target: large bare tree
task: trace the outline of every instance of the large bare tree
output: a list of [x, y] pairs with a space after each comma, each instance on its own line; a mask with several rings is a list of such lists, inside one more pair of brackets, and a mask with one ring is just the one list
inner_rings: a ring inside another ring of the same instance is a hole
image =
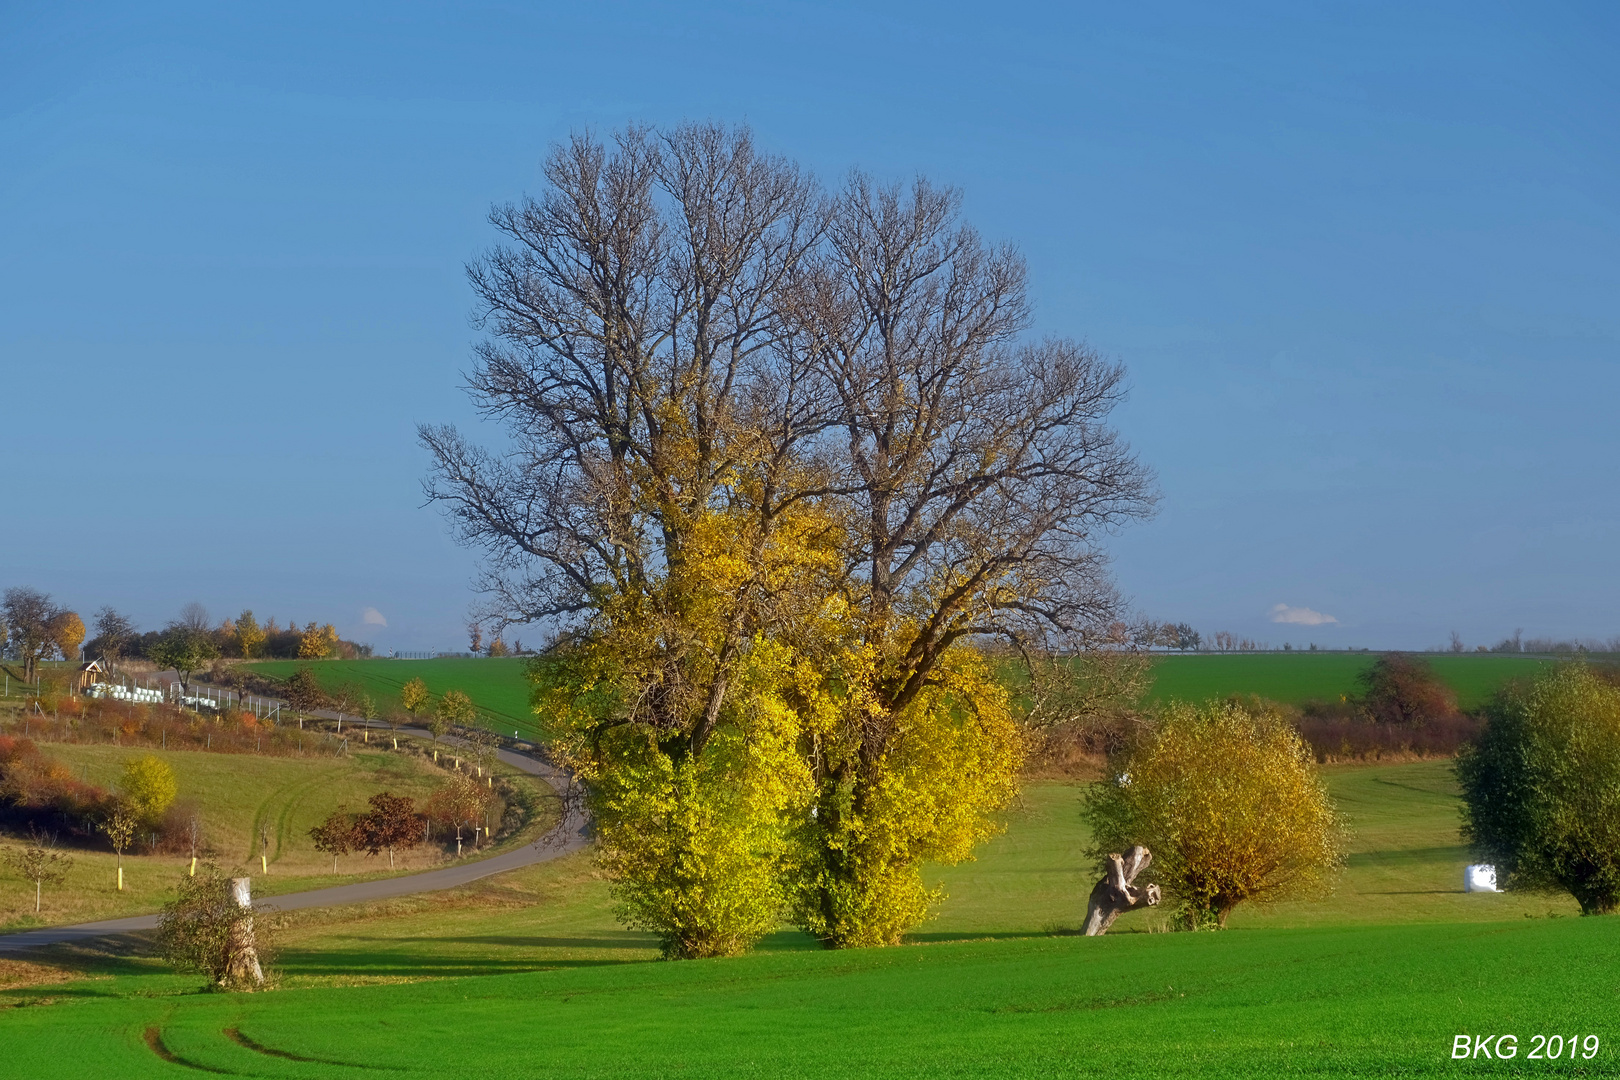
[[858, 631], [877, 663], [869, 688], [874, 702], [847, 711], [842, 751], [816, 755], [820, 792], [815, 829], [823, 862], [808, 918], [832, 944], [892, 939], [892, 932], [842, 934], [837, 925], [859, 923], [861, 876], [872, 872], [863, 844], [900, 864], [934, 856], [927, 815], [918, 815], [914, 835], [878, 828], [876, 795], [901, 752], [899, 716], [939, 677], [940, 662], [955, 643], [1002, 639], [1027, 652], [1078, 647], [1114, 617], [1117, 602], [1100, 542], [1109, 530], [1152, 511], [1152, 480], [1107, 421], [1122, 393], [1124, 370], [1080, 343], [1054, 338], [1030, 340], [1025, 264], [1012, 248], [990, 246], [959, 220], [959, 196], [920, 178], [908, 186], [881, 186], [857, 172], [835, 202], [823, 250], [799, 311], [821, 375], [839, 396], [843, 469], [853, 480], [844, 583], [863, 622]]
[[[492, 454], [446, 426], [419, 431], [435, 463], [425, 491], [484, 559], [482, 619], [495, 628], [536, 621], [553, 627], [554, 708], [569, 750], [594, 776], [605, 845], [626, 877], [666, 875], [678, 903], [647, 889], [619, 893], [631, 907], [699, 910], [714, 895], [746, 915], [728, 929], [676, 926], [646, 917], [676, 955], [721, 951], [773, 924], [772, 879], [748, 867], [782, 849], [768, 836], [817, 792], [809, 860], [841, 909], [868, 888], [861, 835], [904, 875], [944, 850], [877, 821], [872, 796], [908, 749], [895, 741], [906, 710], [940, 687], [943, 670], [972, 643], [998, 637], [1026, 650], [1079, 639], [1114, 612], [1100, 536], [1151, 507], [1150, 479], [1106, 422], [1119, 396], [1123, 371], [1075, 342], [1030, 339], [1024, 265], [1014, 250], [988, 246], [958, 221], [957, 195], [924, 182], [885, 189], [858, 175], [832, 200], [789, 163], [757, 153], [746, 130], [690, 124], [666, 133], [631, 127], [610, 143], [581, 135], [547, 158], [547, 193], [491, 213], [506, 241], [468, 268], [488, 337], [478, 348], [468, 384], [482, 415], [506, 428], [508, 449]], [[972, 756], [992, 770], [946, 846], [962, 852], [1012, 782], [1016, 739], [1007, 722], [987, 722]], [[763, 646], [796, 652], [784, 699], [805, 726], [744, 728], [773, 707], [739, 700], [738, 683]], [[755, 821], [723, 839], [713, 829], [745, 817], [721, 773], [687, 774], [729, 718], [748, 746], [725, 742], [724, 768], [747, 770], [769, 760], [771, 796], [748, 804]], [[954, 736], [935, 725], [927, 799], [946, 798]], [[857, 929], [822, 933], [832, 945], [894, 938]], [[613, 753], [623, 774], [663, 789], [613, 787]], [[824, 727], [838, 700], [848, 701], [841, 732]], [[950, 727], [960, 702], [928, 705]], [[1006, 719], [994, 685], [978, 697]], [[908, 820], [931, 820], [919, 802]]]
[[[424, 426], [419, 435], [435, 459], [426, 494], [445, 508], [461, 539], [485, 553], [483, 617], [494, 626], [549, 622], [565, 640], [615, 597], [645, 601], [646, 655], [630, 659], [640, 670], [641, 692], [618, 722], [644, 723], [698, 753], [718, 719], [738, 650], [773, 612], [761, 583], [770, 576], [773, 530], [780, 515], [812, 497], [821, 480], [798, 449], [828, 422], [779, 310], [784, 292], [820, 235], [822, 211], [813, 186], [791, 163], [756, 152], [747, 130], [691, 124], [662, 135], [630, 127], [608, 144], [579, 136], [547, 158], [545, 196], [494, 209], [489, 221], [508, 240], [468, 268], [488, 339], [479, 346], [468, 384], [483, 415], [507, 428], [511, 449], [500, 456], [475, 447], [453, 428]], [[693, 596], [668, 584], [685, 580], [695, 532], [707, 512], [732, 511], [741, 553], [756, 568], [716, 601], [724, 607], [717, 634], [701, 635], [692, 628]]]

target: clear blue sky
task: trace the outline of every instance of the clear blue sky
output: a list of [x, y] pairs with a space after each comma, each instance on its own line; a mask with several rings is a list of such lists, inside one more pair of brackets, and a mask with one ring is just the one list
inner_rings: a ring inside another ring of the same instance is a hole
[[[1470, 3], [1259, 5], [646, 4], [332, 5], [7, 4], [0, 8], [0, 393], [4, 420], [0, 585], [33, 584], [86, 612], [110, 602], [153, 628], [194, 598], [213, 611], [328, 620], [383, 649], [459, 646], [472, 564], [420, 500], [416, 422], [470, 419], [459, 385], [474, 337], [461, 265], [494, 238], [482, 220], [489, 204], [535, 190], [546, 146], [580, 127], [711, 118], [751, 122], [761, 142], [835, 181], [853, 164], [895, 179], [921, 172], [965, 189], [970, 219], [1028, 254], [1042, 329], [1083, 338], [1130, 366], [1134, 390], [1121, 426], [1162, 480], [1163, 513], [1113, 541], [1120, 584], [1142, 612], [1273, 642], [1421, 648], [1458, 629], [1471, 645], [1511, 634], [1620, 635], [1620, 159], [1620, 18], [1614, 5]], [[1272, 622], [1279, 604], [1335, 617], [1316, 626]]]

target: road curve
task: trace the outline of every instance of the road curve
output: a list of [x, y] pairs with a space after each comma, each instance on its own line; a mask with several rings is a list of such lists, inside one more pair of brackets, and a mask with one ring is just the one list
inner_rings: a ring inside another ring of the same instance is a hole
[[[583, 848], [589, 843], [589, 824], [569, 775], [536, 757], [501, 748], [495, 752], [500, 760], [547, 783], [557, 794], [564, 808], [564, 818], [552, 831], [531, 844], [484, 859], [469, 861], [415, 874], [268, 897], [255, 904], [256, 910], [283, 911], [366, 902], [453, 888], [505, 871], [544, 862]], [[150, 914], [74, 925], [43, 928], [0, 936], [0, 954], [23, 951], [58, 943], [79, 941], [156, 928], [159, 915]], [[431, 734], [423, 729], [401, 728], [402, 733], [431, 738]]]

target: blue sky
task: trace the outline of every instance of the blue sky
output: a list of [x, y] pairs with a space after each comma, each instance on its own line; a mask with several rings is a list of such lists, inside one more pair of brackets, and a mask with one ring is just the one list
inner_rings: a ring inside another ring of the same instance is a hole
[[[1336, 5], [565, 4], [420, 6], [282, 3], [257, 14], [220, 5], [7, 5], [0, 9], [0, 372], [6, 497], [0, 503], [0, 585], [33, 584], [86, 612], [108, 602], [157, 627], [193, 598], [214, 612], [324, 620], [385, 650], [459, 646], [473, 564], [420, 500], [416, 422], [472, 420], [458, 386], [474, 339], [462, 263], [492, 241], [487, 206], [535, 190], [545, 148], [575, 128], [707, 118], [751, 122], [761, 142], [835, 181], [854, 164], [895, 179], [921, 172], [964, 189], [969, 219], [1028, 255], [1040, 330], [1083, 338], [1129, 366], [1134, 389], [1120, 426], [1161, 479], [1162, 514], [1112, 540], [1120, 585], [1143, 613], [1277, 643], [1422, 648], [1458, 630], [1471, 645], [1511, 634], [1620, 635], [1620, 423], [1619, 17], [1612, 5]], [[1307, 609], [1336, 623], [1278, 623]]]

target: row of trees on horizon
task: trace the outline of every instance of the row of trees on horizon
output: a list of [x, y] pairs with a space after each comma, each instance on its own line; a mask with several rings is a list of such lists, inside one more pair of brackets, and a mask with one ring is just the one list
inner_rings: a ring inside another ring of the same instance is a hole
[[353, 659], [371, 655], [371, 646], [342, 639], [332, 624], [311, 621], [300, 627], [294, 619], [281, 626], [273, 616], [261, 624], [250, 609], [215, 623], [201, 603], [187, 603], [176, 617], [160, 629], [141, 631], [132, 620], [109, 605], [102, 607], [93, 618], [94, 636], [86, 640], [87, 628], [80, 614], [55, 603], [49, 594], [27, 587], [7, 588], [0, 604], [0, 640], [8, 657], [23, 662], [25, 680], [33, 681], [39, 662], [55, 659], [72, 660], [88, 657], [111, 661], [144, 660], [187, 673], [216, 658]]

